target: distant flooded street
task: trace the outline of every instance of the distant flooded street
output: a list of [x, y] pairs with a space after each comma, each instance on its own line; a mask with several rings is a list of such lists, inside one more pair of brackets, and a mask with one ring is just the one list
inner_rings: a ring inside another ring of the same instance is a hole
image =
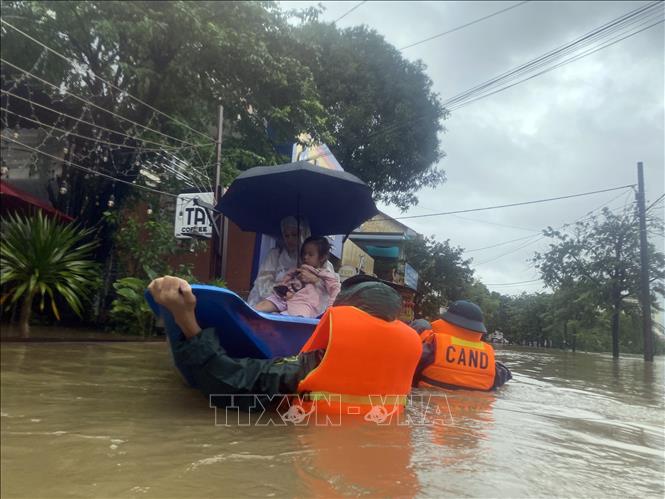
[[185, 386], [174, 369], [165, 343], [3, 343], [2, 348], [2, 447], [2, 498], [69, 497], [135, 497], [148, 498], [238, 496], [260, 497], [357, 495], [386, 496], [524, 497], [531, 496], [602, 497], [664, 497], [664, 359], [647, 366], [640, 357], [626, 357], [615, 363], [609, 355], [504, 348], [498, 350], [498, 357], [513, 369], [515, 378], [496, 393], [450, 392], [447, 397], [453, 424], [444, 426], [379, 426], [368, 424], [334, 427], [214, 426], [214, 412], [201, 395]]

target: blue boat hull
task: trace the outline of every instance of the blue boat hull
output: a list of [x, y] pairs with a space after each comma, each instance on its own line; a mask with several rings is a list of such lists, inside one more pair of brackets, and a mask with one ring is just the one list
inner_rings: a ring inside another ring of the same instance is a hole
[[[296, 355], [316, 328], [319, 320], [299, 317], [294, 317], [257, 312], [236, 294], [228, 289], [204, 285], [192, 285], [192, 289], [197, 299], [196, 308], [196, 317], [202, 329], [214, 327], [220, 344], [230, 356], [240, 358], [244, 357], [264, 359]], [[169, 311], [156, 303], [147, 290], [144, 295], [151, 308], [156, 315], [163, 318], [170, 346], [183, 335]], [[195, 385], [191, 372], [186, 367], [176, 362], [176, 366], [191, 386]]]

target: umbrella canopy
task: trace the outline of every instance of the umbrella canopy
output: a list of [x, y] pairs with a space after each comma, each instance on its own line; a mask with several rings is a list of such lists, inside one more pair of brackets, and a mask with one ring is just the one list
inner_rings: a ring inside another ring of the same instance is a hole
[[370, 188], [362, 181], [350, 173], [322, 168], [306, 161], [300, 161], [281, 165], [251, 168], [237, 177], [220, 200], [217, 209], [239, 226], [242, 230], [280, 236], [280, 221], [287, 216], [303, 216], [307, 218], [313, 235], [348, 234], [365, 221], [379, 212], [373, 202]]

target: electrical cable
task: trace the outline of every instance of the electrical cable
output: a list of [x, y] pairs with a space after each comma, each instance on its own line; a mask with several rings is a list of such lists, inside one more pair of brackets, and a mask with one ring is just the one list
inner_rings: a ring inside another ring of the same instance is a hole
[[5, 108], [1, 108], [2, 111], [16, 116], [20, 118], [38, 125], [62, 132], [65, 135], [71, 135], [95, 142], [113, 146], [118, 149], [130, 149], [146, 151], [164, 151], [160, 148], [149, 148], [137, 146], [132, 146], [120, 144], [80, 134], [57, 127], [46, 124], [38, 120], [34, 120], [18, 113], [9, 110]]
[[[616, 196], [597, 207], [587, 212], [583, 215], [572, 222], [567, 222], [555, 228], [555, 230], [560, 230], [572, 224], [574, 224], [582, 220], [592, 217], [594, 212], [600, 210], [608, 204], [625, 195], [622, 193], [618, 196]], [[474, 264], [476, 265], [481, 265], [492, 262], [522, 249], [543, 239], [548, 236], [543, 235], [536, 239], [507, 252], [485, 261]], [[538, 235], [535, 233], [534, 235], [528, 238], [532, 239]], [[526, 269], [527, 270], [534, 267], [533, 265]], [[633, 186], [625, 186], [629, 188]], [[516, 241], [508, 241], [512, 243]]]
[[625, 27], [625, 26], [640, 20], [640, 17], [652, 15], [650, 10], [655, 10], [661, 2], [655, 2], [641, 6], [622, 15], [564, 44], [541, 55], [527, 62], [513, 68], [448, 99], [443, 104], [448, 107], [457, 101], [466, 97], [471, 94], [476, 94], [480, 91], [498, 82], [513, 79], [515, 75], [540, 66], [545, 62], [569, 53], [575, 50], [582, 44], [589, 44], [614, 32]]
[[535, 279], [531, 280], [517, 282], [507, 283], [493, 283], [487, 284], [483, 283], [483, 285], [488, 286], [505, 286], [520, 285], [529, 283], [533, 283], [538, 282], [543, 280], [541, 279]]
[[457, 31], [485, 20], [518, 7], [529, 2], [531, 0], [525, 0], [513, 5], [477, 19], [462, 25], [419, 41], [410, 44], [400, 48], [398, 50], [402, 51], [409, 48], [422, 44], [435, 39]]
[[[491, 86], [506, 80], [512, 80], [519, 71], [523, 72], [528, 68], [543, 66], [542, 59], [558, 54], [560, 55], [571, 51], [572, 47], [589, 39], [593, 41], [593, 37], [598, 37], [598, 33], [605, 33], [605, 37], [620, 28], [625, 27], [626, 22], [634, 22], [638, 20], [644, 23], [639, 16], [650, 15], [649, 9], [653, 10], [662, 5], [662, 0], [644, 5], [623, 15], [580, 37], [531, 61], [506, 72], [455, 96], [443, 102], [444, 107], [449, 111], [503, 90], [497, 90], [478, 96], [481, 91], [487, 91]], [[511, 85], [513, 86], [557, 68], [585, 57], [662, 23], [661, 20], [646, 27], [600, 46], [559, 63], [553, 67]], [[393, 133], [402, 128], [412, 126], [426, 119], [428, 115], [423, 115], [407, 121], [386, 126], [365, 136], [365, 140], [368, 140]], [[462, 103], [462, 98], [467, 98], [468, 102]]]
[[645, 213], [649, 211], [652, 207], [665, 197], [665, 193], [663, 194], [662, 194], [645, 209]]
[[147, 107], [153, 111], [186, 128], [208, 139], [209, 144], [214, 144], [214, 141], [210, 141], [210, 137], [204, 133], [197, 130], [156, 108], [149, 104], [101, 77], [92, 71], [88, 65], [71, 59], [28, 34], [3, 19], [0, 19], [1, 22], [47, 50], [68, 62], [75, 67], [80, 67], [85, 66], [88, 74], [103, 82], [112, 88], [118, 91], [123, 95], [128, 97], [141, 104]]
[[452, 106], [447, 108], [450, 111], [456, 110], [464, 106], [476, 101], [490, 96], [508, 89], [559, 68], [560, 67], [576, 61], [601, 50], [656, 26], [664, 22], [662, 19], [639, 30], [607, 43], [594, 49], [565, 60], [544, 70], [511, 84], [481, 95]]
[[514, 242], [530, 239], [542, 233], [541, 231], [538, 232], [531, 235], [502, 242], [498, 243], [492, 245], [474, 249], [468, 250], [464, 250], [464, 253], [469, 253], [489, 249], [497, 247]]
[[177, 198], [177, 195], [168, 192], [162, 191], [114, 177], [110, 175], [94, 170], [64, 159], [36, 149], [26, 144], [9, 137], [3, 136], [0, 140], [8, 140], [34, 152], [38, 153], [56, 160], [60, 162], [66, 163], [87, 173], [94, 175], [103, 177], [113, 181], [125, 184], [155, 193]]
[[365, 0], [360, 2], [350, 9], [343, 14], [335, 20], [334, 20], [332, 24], [334, 25], [335, 24], [350, 14], [358, 8], [364, 4], [368, 2]]
[[170, 146], [157, 142], [142, 138], [129, 135], [119, 131], [107, 128], [95, 123], [84, 120], [62, 112], [34, 101], [8, 91], [0, 89], [0, 93], [6, 94], [17, 99], [19, 99], [28, 103], [32, 106], [37, 106], [59, 115], [81, 122], [96, 128], [102, 130], [121, 136], [123, 136], [135, 140], [153, 144], [159, 146], [163, 149], [173, 150], [178, 149], [185, 149], [192, 146]]
[[436, 213], [387, 218], [385, 219], [374, 219], [377, 220], [400, 220], [420, 218], [435, 216], [441, 216], [453, 214], [480, 211], [485, 211], [495, 209], [517, 206], [527, 205], [572, 198], [585, 196], [633, 187], [636, 184], [631, 184], [622, 186], [592, 191], [581, 193], [536, 200], [485, 207]]
[[133, 124], [147, 130], [173, 140], [195, 147], [201, 147], [192, 143], [172, 136], [138, 123], [128, 118], [122, 116], [73, 93], [37, 76], [14, 64], [0, 57], [0, 62], [4, 63], [17, 70], [57, 90], [58, 91], [71, 96], [78, 100], [104, 112], [108, 113], [118, 118]]

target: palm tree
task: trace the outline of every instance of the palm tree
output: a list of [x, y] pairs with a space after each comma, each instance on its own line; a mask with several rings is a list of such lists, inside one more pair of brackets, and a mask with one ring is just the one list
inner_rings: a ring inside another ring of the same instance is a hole
[[80, 317], [82, 309], [82, 301], [89, 296], [89, 290], [98, 280], [98, 265], [91, 258], [93, 249], [98, 245], [97, 239], [90, 242], [83, 242], [93, 231], [89, 229], [82, 229], [72, 224], [63, 224], [45, 217], [40, 211], [36, 216], [26, 217], [18, 215], [10, 215], [2, 221], [0, 247], [0, 282], [3, 292], [0, 304], [9, 298], [12, 306], [22, 299], [19, 322], [21, 334], [25, 338], [29, 338], [29, 322], [34, 296], [41, 295], [40, 311], [44, 309], [46, 295], [50, 297], [51, 308], [58, 321], [60, 316], [55, 299], [56, 295], [62, 296], [66, 302]]

